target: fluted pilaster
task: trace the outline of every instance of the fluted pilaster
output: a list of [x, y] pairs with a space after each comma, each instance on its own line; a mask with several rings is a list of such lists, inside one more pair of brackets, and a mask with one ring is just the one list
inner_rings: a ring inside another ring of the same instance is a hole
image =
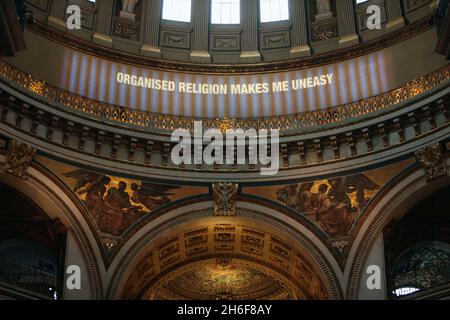
[[242, 46], [241, 61], [246, 62], [257, 62], [261, 60], [261, 56], [258, 47], [258, 15], [256, 14], [258, 11], [258, 0], [246, 0], [241, 2], [241, 21], [243, 29], [242, 40]]
[[141, 54], [146, 56], [155, 57], [161, 57], [161, 51], [159, 47], [159, 38], [162, 6], [163, 0], [153, 0], [151, 1], [144, 1], [143, 5], [144, 29], [143, 41], [143, 45], [141, 49]]
[[195, 14], [193, 16], [193, 39], [191, 56], [191, 60], [197, 62], [211, 62], [211, 57], [208, 51], [209, 24], [210, 8], [210, 0], [197, 0], [192, 3], [193, 6], [192, 9]]
[[386, 0], [386, 11], [388, 22], [386, 26], [386, 28], [391, 29], [396, 29], [401, 27], [405, 25], [405, 21], [402, 12], [400, 0]]
[[97, 23], [96, 32], [93, 37], [93, 41], [100, 44], [107, 46], [112, 46], [111, 30], [113, 14], [114, 6], [114, 0], [98, 0], [98, 4]]
[[337, 16], [339, 33], [340, 37], [340, 44], [344, 46], [352, 45], [359, 41], [356, 32], [355, 17], [353, 4], [353, 0], [336, 0], [335, 2], [336, 6], [336, 10]]
[[66, 6], [66, 1], [64, 0], [53, 0], [51, 4], [51, 10], [50, 8], [51, 15], [52, 15], [61, 19], [64, 19]]
[[53, 0], [51, 4], [50, 10], [50, 14], [48, 17], [48, 24], [56, 28], [61, 30], [65, 30], [66, 28], [65, 17], [66, 5], [66, 1], [64, 0]]
[[292, 41], [292, 48], [290, 54], [292, 58], [297, 57], [305, 56], [310, 54], [310, 47], [308, 44], [308, 32], [305, 21], [307, 21], [306, 11], [305, 0], [290, 0], [289, 2], [290, 18], [292, 25], [291, 37]]

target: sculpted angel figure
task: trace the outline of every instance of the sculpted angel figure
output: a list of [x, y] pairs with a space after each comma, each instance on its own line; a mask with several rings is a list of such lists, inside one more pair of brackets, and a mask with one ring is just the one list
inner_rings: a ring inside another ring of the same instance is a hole
[[138, 2], [138, 0], [122, 0], [122, 11], [129, 13], [134, 13], [135, 7]]
[[318, 14], [322, 14], [331, 12], [331, 7], [330, 0], [317, 0], [317, 10]]

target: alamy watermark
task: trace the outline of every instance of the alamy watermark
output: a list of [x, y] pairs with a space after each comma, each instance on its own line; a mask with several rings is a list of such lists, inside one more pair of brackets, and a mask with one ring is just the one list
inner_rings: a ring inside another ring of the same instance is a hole
[[67, 275], [66, 282], [66, 286], [68, 290], [81, 290], [81, 268], [77, 265], [72, 265], [68, 266], [66, 271]]
[[203, 126], [201, 121], [194, 121], [193, 137], [189, 129], [178, 129], [173, 132], [171, 137], [171, 141], [177, 143], [171, 153], [171, 160], [176, 165], [199, 165], [203, 164], [210, 165], [261, 165], [261, 175], [268, 176], [277, 175], [279, 168], [279, 130], [275, 129], [268, 130], [263, 128], [258, 131], [254, 129], [230, 129], [223, 131], [216, 129], [209, 129], [203, 132]]
[[376, 265], [371, 265], [367, 267], [367, 271], [366, 272], [368, 276], [366, 281], [366, 285], [369, 290], [381, 290], [382, 278], [381, 270], [380, 266]]
[[69, 5], [66, 10], [67, 15], [68, 15], [67, 19], [66, 24], [68, 30], [80, 30], [81, 28], [81, 10], [80, 6], [76, 5]]
[[366, 24], [368, 29], [371, 30], [381, 30], [382, 21], [381, 18], [381, 10], [380, 6], [376, 5], [371, 5], [367, 7], [366, 12], [368, 15]]

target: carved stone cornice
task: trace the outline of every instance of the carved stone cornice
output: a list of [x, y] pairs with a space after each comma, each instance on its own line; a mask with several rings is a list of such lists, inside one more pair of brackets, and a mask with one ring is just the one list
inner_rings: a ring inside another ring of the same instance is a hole
[[29, 145], [19, 142], [15, 140], [11, 140], [8, 145], [6, 156], [6, 162], [2, 168], [0, 168], [1, 171], [11, 174], [25, 180], [29, 179], [28, 178], [27, 170], [33, 160], [37, 150]]
[[441, 144], [436, 143], [420, 149], [415, 152], [416, 159], [420, 166], [425, 170], [427, 182], [446, 176], [447, 176], [447, 172], [446, 159], [442, 152]]

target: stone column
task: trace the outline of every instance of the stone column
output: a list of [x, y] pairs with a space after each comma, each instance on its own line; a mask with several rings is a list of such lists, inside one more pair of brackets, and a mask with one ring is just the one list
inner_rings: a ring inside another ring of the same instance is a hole
[[159, 47], [159, 41], [160, 27], [162, 7], [163, 0], [153, 0], [151, 1], [144, 1], [143, 5], [144, 29], [143, 45], [141, 49], [141, 54], [145, 56], [154, 57], [158, 58], [161, 57], [161, 51]]
[[349, 46], [359, 42], [358, 36], [356, 32], [355, 17], [353, 4], [353, 0], [335, 0], [336, 7], [338, 24], [339, 33], [340, 37], [339, 43], [341, 47]]
[[246, 0], [241, 2], [241, 23], [243, 28], [242, 39], [242, 43], [241, 62], [252, 63], [261, 61], [261, 55], [258, 48], [258, 15], [256, 14], [259, 10], [258, 9], [258, 0]]
[[211, 57], [208, 46], [209, 30], [210, 2], [210, 0], [196, 0], [192, 2], [193, 22], [193, 42], [192, 44], [193, 48], [191, 54], [191, 61], [196, 62], [211, 62]]
[[295, 58], [310, 55], [311, 51], [308, 42], [308, 35], [307, 24], [304, 22], [307, 21], [306, 11], [305, 0], [289, 0], [290, 19], [292, 26], [291, 36], [292, 40], [292, 48], [290, 52], [290, 57]]
[[386, 29], [395, 29], [393, 30], [403, 27], [405, 24], [405, 20], [402, 14], [402, 12], [400, 0], [386, 0], [386, 12], [388, 21], [386, 27]]
[[47, 23], [51, 26], [56, 28], [60, 30], [65, 30], [66, 28], [65, 17], [66, 5], [66, 1], [64, 0], [53, 0], [51, 4], [50, 11], [50, 15], [48, 16]]
[[97, 24], [96, 31], [93, 37], [93, 42], [100, 44], [105, 46], [112, 47], [113, 43], [111, 36], [112, 18], [113, 20], [114, 8], [115, 0], [98, 0]]

